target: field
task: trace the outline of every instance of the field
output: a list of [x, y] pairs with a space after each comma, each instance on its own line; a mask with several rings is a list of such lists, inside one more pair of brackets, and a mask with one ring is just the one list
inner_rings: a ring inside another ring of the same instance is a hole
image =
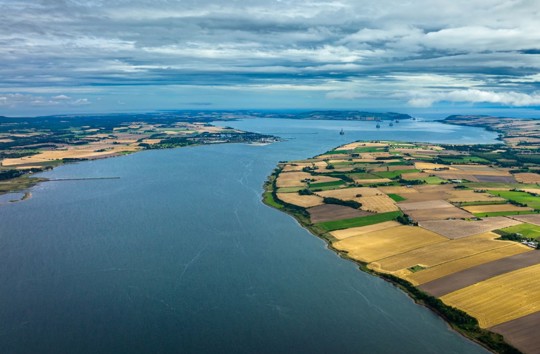
[[314, 183], [336, 182], [337, 181], [342, 183], [341, 179], [325, 176], [314, 176], [309, 173], [303, 172], [281, 172], [276, 181], [276, 186], [279, 188], [285, 187], [306, 186], [306, 180], [310, 180]]
[[504, 201], [505, 199], [498, 197], [488, 193], [482, 193], [476, 192], [472, 190], [456, 190], [449, 192], [450, 194], [449, 202], [461, 203], [474, 202], [493, 202]]
[[460, 220], [432, 220], [420, 222], [420, 226], [449, 238], [454, 239], [475, 235], [511, 226], [517, 225], [521, 222], [504, 217], [494, 217], [476, 221]]
[[424, 246], [445, 241], [446, 239], [429, 231], [417, 227], [409, 226], [399, 226], [369, 233], [363, 235], [346, 238], [333, 244], [336, 249], [346, 251], [351, 258], [365, 262], [372, 262], [384, 258], [409, 251]]
[[435, 209], [448, 208], [453, 207], [451, 204], [443, 200], [428, 200], [430, 201], [409, 202], [399, 203], [400, 209], [406, 212], [417, 210], [424, 210], [428, 209], [430, 210]]
[[297, 193], [277, 193], [277, 198], [282, 201], [286, 203], [306, 208], [315, 206], [323, 204], [323, 198], [313, 195], [300, 195]]
[[449, 240], [445, 238], [445, 242], [441, 242], [436, 244], [418, 248], [406, 253], [402, 253], [395, 256], [386, 258], [377, 262], [373, 266], [385, 272], [394, 272], [403, 269], [409, 268], [419, 264], [426, 268], [432, 267], [461, 258], [488, 251], [494, 249], [508, 246], [514, 244], [513, 242], [493, 240], [500, 236], [492, 233], [486, 233], [480, 235], [454, 240]]
[[310, 214], [310, 218], [313, 223], [318, 223], [332, 221], [337, 220], [348, 219], [372, 215], [371, 213], [365, 211], [352, 208], [345, 206], [333, 204], [322, 204], [324, 205], [315, 206], [311, 208], [307, 209], [309, 214]]
[[540, 339], [538, 335], [538, 323], [540, 323], [540, 311], [532, 314], [515, 319], [490, 328], [491, 331], [504, 335], [505, 340], [511, 343], [525, 353], [540, 353]]
[[[540, 254], [525, 246], [513, 243], [515, 244], [496, 250], [505, 253], [505, 257], [501, 257], [488, 262], [476, 265], [439, 279], [423, 284], [421, 288], [436, 296], [442, 296], [485, 280], [513, 271], [540, 263]], [[514, 255], [509, 252], [504, 251], [514, 251]]]
[[540, 209], [540, 197], [534, 196], [530, 194], [525, 192], [511, 191], [489, 191], [489, 193], [500, 197], [520, 203], [524, 204], [535, 209]]
[[405, 200], [407, 199], [405, 198], [404, 197], [397, 194], [389, 193], [388, 196], [393, 200], [396, 202], [406, 201]]
[[518, 173], [514, 174], [515, 177], [518, 182], [527, 183], [540, 183], [540, 174], [534, 173]]
[[465, 206], [462, 208], [474, 214], [488, 213], [501, 212], [511, 211], [512, 212], [522, 212], [531, 211], [532, 209], [528, 207], [524, 207], [516, 206], [512, 204], [492, 204], [488, 205], [483, 205]]
[[368, 211], [380, 213], [390, 212], [399, 210], [395, 203], [393, 199], [384, 194], [380, 195], [370, 196], [364, 196], [356, 199], [354, 199], [362, 204], [362, 209]]
[[[531, 251], [531, 249], [525, 246], [515, 243], [504, 247], [498, 248], [466, 257], [461, 258], [412, 274], [406, 276], [405, 278], [415, 284], [424, 284], [450, 275], [464, 270], [505, 258]], [[424, 288], [422, 285], [421, 288], [431, 293], [432, 288]], [[436, 293], [431, 294], [436, 295]]]
[[518, 233], [522, 235], [523, 237], [528, 238], [532, 238], [536, 239], [536, 238], [540, 237], [540, 226], [526, 223], [521, 224], [513, 226], [500, 229], [499, 231], [500, 231], [506, 234], [511, 234]]
[[6, 167], [14, 167], [31, 164], [37, 165], [53, 161], [57, 161], [65, 159], [93, 159], [111, 156], [123, 153], [124, 152], [132, 152], [140, 150], [142, 149], [140, 147], [128, 145], [96, 144], [90, 144], [77, 147], [71, 147], [63, 150], [43, 151], [35, 155], [18, 158], [10, 158], [2, 160], [2, 165]]
[[465, 311], [478, 319], [479, 323], [482, 328], [488, 328], [535, 312], [540, 311], [540, 299], [537, 294], [540, 294], [540, 277], [538, 277], [540, 270], [540, 264], [524, 268], [497, 276], [451, 293], [442, 297], [441, 300], [448, 305], [456, 307]]
[[376, 224], [366, 226], [356, 227], [351, 228], [347, 229], [334, 231], [330, 233], [334, 238], [341, 240], [349, 237], [358, 236], [376, 231], [378, 231], [398, 226], [402, 225], [395, 221], [387, 221]]
[[316, 192], [316, 194], [322, 197], [331, 197], [340, 199], [345, 200], [355, 200], [360, 197], [368, 196], [383, 195], [381, 191], [376, 188], [362, 187], [355, 187], [353, 188], [348, 188], [338, 189], [326, 191]]
[[370, 225], [392, 220], [398, 217], [402, 212], [388, 212], [390, 213], [385, 213], [356, 218], [325, 222], [316, 224], [320, 228], [325, 231], [331, 231], [357, 227]]
[[454, 219], [460, 219], [462, 218], [467, 219], [473, 217], [473, 215], [454, 206], [449, 207], [429, 209], [424, 209], [410, 210], [406, 212], [414, 221], [420, 222], [430, 220], [441, 220], [453, 218]]
[[537, 225], [540, 225], [540, 214], [530, 214], [528, 215], [519, 215], [512, 216], [512, 219], [518, 220], [524, 222]]

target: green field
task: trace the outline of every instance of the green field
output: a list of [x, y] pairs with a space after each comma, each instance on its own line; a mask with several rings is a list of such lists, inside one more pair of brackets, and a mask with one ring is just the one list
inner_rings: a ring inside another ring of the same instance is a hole
[[387, 194], [390, 198], [397, 202], [400, 202], [405, 200], [407, 199], [397, 194], [390, 193], [388, 194]]
[[354, 153], [363, 153], [376, 152], [380, 152], [385, 151], [385, 148], [381, 147], [358, 147], [354, 149]]
[[373, 174], [367, 173], [353, 173], [351, 174], [347, 174], [347, 176], [353, 179], [376, 179], [381, 178], [378, 176]]
[[525, 192], [511, 191], [488, 191], [490, 194], [504, 198], [515, 202], [524, 204], [535, 209], [540, 209], [540, 197], [537, 197]]
[[344, 154], [348, 154], [351, 152], [347, 150], [330, 150], [332, 151], [328, 151], [321, 155], [327, 155]]
[[365, 226], [379, 223], [396, 219], [399, 216], [403, 214], [400, 211], [390, 212], [355, 218], [324, 222], [316, 224], [315, 225], [320, 228], [327, 232], [337, 230], [350, 228], [354, 227]]
[[306, 187], [281, 187], [283, 188], [278, 188], [276, 192], [279, 193], [290, 193], [297, 192], [300, 190], [304, 189]]
[[479, 218], [486, 217], [504, 216], [517, 215], [523, 215], [532, 214], [536, 213], [532, 210], [530, 211], [507, 211], [493, 212], [473, 213], [476, 217], [481, 217]]
[[489, 160], [480, 157], [474, 156], [463, 156], [461, 157], [440, 157], [441, 160], [446, 164], [468, 164], [473, 163], [486, 164], [490, 162]]
[[518, 233], [522, 235], [523, 237], [528, 238], [536, 238], [540, 237], [540, 226], [535, 225], [526, 223], [522, 224], [521, 224], [505, 228], [504, 228], [497, 231], [502, 232], [506, 234], [513, 234]]
[[396, 178], [403, 174], [411, 173], [420, 172], [420, 170], [414, 169], [411, 169], [407, 170], [401, 170], [391, 171], [377, 172], [373, 173], [382, 178], [387, 178], [391, 179]]

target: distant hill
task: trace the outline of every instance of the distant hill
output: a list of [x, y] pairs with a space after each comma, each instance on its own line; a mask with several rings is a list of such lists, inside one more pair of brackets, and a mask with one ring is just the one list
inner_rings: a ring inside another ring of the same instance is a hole
[[311, 111], [313, 112], [308, 112], [296, 114], [293, 118], [298, 119], [321, 120], [354, 120], [359, 121], [382, 120], [396, 120], [411, 119], [411, 115], [392, 112], [379, 113], [375, 112], [353, 111]]

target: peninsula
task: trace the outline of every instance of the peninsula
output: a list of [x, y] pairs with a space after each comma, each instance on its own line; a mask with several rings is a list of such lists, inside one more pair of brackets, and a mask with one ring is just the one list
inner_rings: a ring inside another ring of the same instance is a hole
[[388, 141], [359, 141], [347, 144], [308, 159], [280, 163], [265, 185], [264, 203], [292, 215], [306, 228], [326, 241], [330, 249], [359, 264], [361, 269], [390, 281], [409, 293], [416, 301], [431, 308], [449, 322], [456, 330], [498, 353], [539, 352], [540, 344], [535, 328], [540, 320], [540, 302], [537, 296], [540, 290], [540, 254], [539, 249], [540, 225], [540, 168], [536, 137], [538, 130], [530, 131], [535, 122], [510, 119], [501, 124], [495, 119], [452, 116], [445, 123], [491, 127], [507, 144], [483, 145], [452, 145]]
[[243, 113], [190, 112], [165, 112], [149, 114], [124, 114], [97, 116], [61, 116], [22, 118], [14, 118], [0, 117], [0, 194], [24, 190], [46, 179], [30, 177], [34, 173], [41, 172], [69, 162], [107, 158], [128, 154], [143, 150], [181, 147], [195, 145], [226, 143], [270, 143], [280, 140], [273, 136], [248, 132], [226, 127], [219, 127], [209, 123], [215, 120], [231, 120], [246, 117]]

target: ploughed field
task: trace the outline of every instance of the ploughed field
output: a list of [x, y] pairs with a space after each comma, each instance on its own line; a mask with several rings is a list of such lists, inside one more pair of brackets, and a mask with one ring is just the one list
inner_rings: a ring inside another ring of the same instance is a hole
[[540, 319], [540, 254], [537, 239], [540, 235], [540, 185], [540, 165], [516, 161], [515, 166], [499, 160], [493, 150], [502, 149], [501, 145], [487, 146], [459, 146], [381, 141], [351, 143], [306, 160], [281, 163], [270, 178], [268, 191], [279, 206], [297, 216], [302, 223], [327, 240], [334, 249], [374, 271], [398, 277], [442, 300], [445, 304], [464, 311], [478, 320], [478, 326], [507, 336], [509, 342], [524, 351], [540, 347], [540, 338], [523, 323], [531, 324], [531, 318]]

